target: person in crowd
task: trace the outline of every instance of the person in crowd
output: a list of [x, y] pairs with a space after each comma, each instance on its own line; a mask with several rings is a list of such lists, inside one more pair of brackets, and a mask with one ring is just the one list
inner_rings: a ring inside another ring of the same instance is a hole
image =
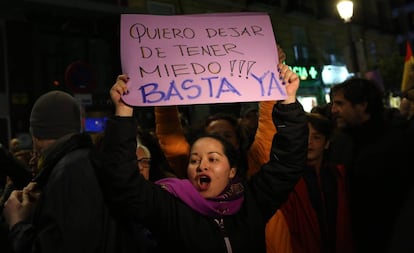
[[312, 108], [311, 111], [313, 113], [318, 113], [323, 115], [331, 121], [333, 128], [329, 141], [329, 148], [324, 152], [324, 156], [328, 163], [333, 164], [344, 164], [345, 168], [349, 168], [352, 164], [353, 153], [352, 148], [353, 150], [353, 143], [352, 139], [347, 136], [342, 130], [337, 128], [331, 112], [332, 104], [331, 102], [323, 105], [318, 105]]
[[137, 129], [137, 145], [136, 152], [139, 170], [147, 180], [154, 182], [160, 179], [168, 177], [176, 177], [169, 165], [169, 164], [160, 146], [157, 138], [153, 132], [143, 128], [139, 127]]
[[287, 65], [279, 64], [280, 74], [288, 95], [286, 99], [275, 104], [273, 114], [278, 132], [275, 136], [269, 161], [247, 182], [237, 175], [237, 151], [228, 141], [219, 135], [203, 135], [195, 140], [190, 149], [190, 156], [187, 168], [188, 179], [171, 178], [160, 180], [155, 184], [144, 179], [136, 170], [134, 146], [136, 147], [136, 122], [133, 117], [133, 108], [122, 101], [122, 94], [127, 93], [126, 76], [120, 75], [110, 92], [115, 108], [115, 117], [109, 118], [102, 146], [91, 153], [91, 160], [95, 168], [106, 200], [112, 213], [116, 217], [142, 222], [157, 238], [162, 251], [191, 252], [265, 252], [265, 224], [277, 209], [284, 202], [302, 174], [305, 162], [308, 131], [304, 110], [296, 98], [296, 93], [299, 86], [299, 78]]
[[227, 113], [220, 113], [220, 112], [209, 116], [204, 123], [200, 132], [210, 134], [215, 134], [219, 135], [223, 137], [234, 146], [239, 154], [238, 171], [239, 175], [245, 177], [247, 170], [247, 161], [246, 155], [248, 142], [246, 129], [240, 123], [237, 117]]
[[403, 117], [406, 121], [407, 119], [407, 123], [410, 128], [414, 129], [414, 91], [411, 92], [413, 93], [407, 92], [405, 93], [401, 99], [401, 101], [399, 109], [401, 117]]
[[175, 175], [179, 178], [186, 178], [186, 166], [190, 147], [186, 133], [188, 129], [181, 124], [180, 115], [178, 106], [154, 106], [155, 124], [155, 133], [161, 148], [169, 164]]
[[27, 165], [28, 165], [30, 160], [32, 156], [32, 152], [30, 149], [26, 149], [22, 147], [22, 144], [19, 138], [12, 138], [9, 142], [9, 150], [13, 155], [15, 157], [20, 160]]
[[139, 173], [147, 180], [149, 180], [150, 168], [151, 158], [151, 154], [148, 148], [142, 144], [138, 138], [137, 139], [137, 146], [136, 151], [138, 166]]
[[354, 77], [332, 87], [331, 92], [332, 107], [331, 112], [337, 127], [341, 130], [353, 141], [352, 164], [347, 171], [349, 180], [351, 224], [356, 252], [384, 252], [392, 234], [394, 222], [408, 193], [413, 186], [413, 173], [411, 157], [411, 150], [406, 147], [406, 143], [414, 143], [412, 132], [406, 125], [392, 124], [384, 120], [384, 109], [383, 94], [374, 82], [363, 78]]
[[[17, 189], [21, 189], [29, 183], [31, 179], [31, 175], [25, 163], [12, 154], [9, 149], [6, 148], [6, 146], [0, 143], [0, 172], [4, 177], [5, 180], [1, 186], [0, 193], [0, 214], [2, 214], [4, 203], [10, 195], [13, 190]], [[0, 244], [4, 253], [12, 252], [12, 248], [8, 239], [8, 233], [9, 231], [8, 226], [3, 216], [4, 215], [0, 215]]]
[[0, 197], [0, 205], [2, 206], [3, 202], [1, 199], [4, 199], [8, 194], [10, 190], [16, 188], [21, 189], [29, 183], [31, 179], [29, 163], [32, 153], [30, 150], [22, 149], [20, 140], [17, 138], [12, 138], [9, 142], [8, 149], [2, 144], [0, 144], [0, 174], [4, 176], [4, 180], [0, 186], [1, 190], [3, 196]]
[[[26, 150], [22, 150], [18, 148], [9, 146], [9, 149], [5, 149], [7, 148], [0, 143], [0, 174], [4, 175], [5, 179], [4, 183], [1, 188], [0, 193], [0, 212], [1, 214], [6, 200], [7, 200], [13, 190], [21, 190], [31, 181], [32, 177], [30, 162], [28, 162], [26, 157], [28, 153]], [[0, 222], [5, 224], [4, 217], [0, 215]], [[12, 143], [17, 143], [14, 141], [9, 141]], [[24, 155], [21, 154], [24, 153]]]
[[332, 122], [323, 115], [316, 113], [307, 113], [309, 132], [307, 162], [304, 174], [287, 200], [277, 212], [281, 213], [273, 216], [266, 226], [266, 233], [267, 253], [301, 253], [305, 252], [309, 253], [336, 252], [353, 253], [349, 211], [345, 167], [341, 164], [330, 164], [325, 153], [329, 146], [332, 129]]
[[14, 253], [26, 252], [40, 252], [44, 253], [69, 252], [125, 252], [128, 248], [128, 241], [118, 242], [122, 236], [117, 236], [121, 228], [114, 219], [110, 217], [106, 206], [93, 168], [89, 159], [89, 152], [93, 144], [90, 136], [82, 132], [80, 106], [71, 94], [61, 91], [50, 91], [39, 97], [34, 104], [30, 116], [30, 132], [32, 136], [34, 151], [40, 155], [38, 162], [38, 172], [30, 183], [21, 190], [14, 190], [4, 204], [3, 215], [8, 225], [12, 249]]
[[10, 138], [9, 145], [9, 151], [13, 154], [21, 150], [21, 143], [19, 139], [17, 138], [12, 138], [11, 140]]
[[414, 112], [414, 106], [412, 102], [409, 98], [402, 96], [400, 104], [399, 109], [401, 116], [405, 118], [405, 119], [409, 119], [413, 116]]
[[[2, 213], [5, 201], [8, 199], [13, 190], [22, 190], [32, 179], [30, 159], [31, 161], [33, 152], [28, 149], [22, 149], [21, 142], [18, 138], [13, 138], [9, 140], [8, 150], [4, 145], [0, 143], [0, 173], [1, 177], [0, 194], [0, 214]], [[8, 238], [9, 228], [3, 216], [4, 215], [0, 215], [0, 244], [4, 252], [13, 252]]]
[[[174, 177], [173, 174], [163, 168], [168, 168], [168, 163], [163, 155], [161, 150], [155, 137], [148, 131], [138, 127], [137, 130], [138, 131], [136, 139], [137, 140], [136, 153], [138, 171], [144, 178], [146, 180], [153, 182], [168, 177]], [[132, 223], [127, 226], [129, 227], [132, 240], [137, 242], [138, 252], [141, 253], [154, 253], [158, 252], [158, 243], [156, 238], [151, 231], [140, 223]], [[148, 144], [151, 148], [147, 147]]]
[[[32, 177], [30, 169], [27, 163], [23, 160], [16, 156], [12, 153], [4, 146], [0, 144], [0, 167], [1, 173], [5, 175], [7, 180], [5, 183], [1, 199], [4, 199], [8, 194], [10, 189], [21, 189], [25, 186], [31, 181]], [[0, 207], [4, 203], [0, 199]]]
[[[386, 253], [395, 253], [393, 252], [405, 253], [414, 252], [414, 244], [412, 238], [412, 229], [414, 225], [413, 213], [414, 211], [414, 186], [408, 192], [403, 204], [400, 210], [397, 215], [396, 220], [393, 225], [391, 234], [391, 238], [388, 244]], [[414, 91], [413, 87], [408, 89], [402, 92], [400, 107], [399, 108], [401, 117], [406, 120], [407, 126], [409, 129], [414, 129]], [[406, 149], [409, 149], [409, 144], [408, 144]], [[409, 132], [413, 134], [412, 130]], [[410, 143], [408, 139], [407, 143]]]

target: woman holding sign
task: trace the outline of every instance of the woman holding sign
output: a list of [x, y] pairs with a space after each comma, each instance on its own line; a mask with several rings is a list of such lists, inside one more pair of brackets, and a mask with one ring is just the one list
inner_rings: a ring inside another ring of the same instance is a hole
[[187, 179], [168, 178], [152, 183], [144, 179], [136, 170], [135, 148], [136, 144], [135, 132], [136, 124], [133, 114], [133, 108], [123, 102], [122, 95], [128, 92], [126, 84], [126, 76], [119, 76], [110, 93], [115, 106], [115, 116], [108, 120], [105, 135], [101, 146], [91, 154], [91, 160], [96, 169], [105, 198], [113, 215], [123, 220], [141, 223], [152, 231], [158, 240], [161, 251], [194, 252], [265, 252], [265, 224], [286, 199], [302, 174], [306, 159], [308, 131], [305, 114], [301, 105], [296, 99], [296, 93], [299, 86], [299, 77], [284, 64], [278, 64], [280, 77], [285, 85], [288, 96], [285, 100], [277, 102], [273, 109], [273, 118], [278, 132], [274, 137], [269, 161], [247, 182], [240, 180], [237, 174], [237, 153], [233, 146], [219, 136], [213, 135], [205, 135], [197, 138], [191, 147], [189, 162], [187, 168]]
[[[243, 127], [239, 125], [235, 126], [232, 121], [222, 117], [216, 117], [214, 121], [206, 120], [204, 127], [205, 133], [210, 133], [209, 125], [213, 123], [220, 127], [222, 131], [216, 131], [226, 137], [230, 135], [239, 136], [236, 147], [240, 154], [246, 154], [240, 162], [247, 170], [243, 176], [249, 178], [259, 170], [261, 165], [268, 161], [269, 157], [269, 152], [272, 142], [272, 136], [277, 132], [272, 120], [272, 111], [276, 100], [269, 101], [260, 101], [259, 104], [258, 126], [255, 133], [252, 144], [246, 149], [244, 133], [241, 133]], [[155, 106], [154, 110], [156, 127], [155, 131], [161, 147], [172, 169], [178, 178], [186, 178], [186, 165], [188, 161], [189, 145], [185, 132], [185, 126], [181, 125], [180, 114], [178, 106]], [[277, 44], [278, 59], [281, 64], [286, 60], [286, 55], [283, 49]], [[239, 167], [239, 176], [241, 171]]]

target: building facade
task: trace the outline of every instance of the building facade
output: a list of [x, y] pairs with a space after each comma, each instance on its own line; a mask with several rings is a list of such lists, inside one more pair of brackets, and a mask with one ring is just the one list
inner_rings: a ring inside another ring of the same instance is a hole
[[[270, 15], [275, 33], [276, 42], [283, 48], [287, 57], [286, 61], [303, 79], [300, 95], [317, 104], [326, 102], [330, 87], [337, 79], [323, 79], [323, 73], [340, 73], [345, 66], [347, 72], [364, 76], [368, 74], [376, 78], [385, 90], [398, 90], [401, 81], [403, 61], [405, 53], [405, 41], [413, 41], [412, 6], [408, 1], [374, 0], [354, 1], [354, 15], [350, 23], [344, 23], [336, 9], [337, 0], [206, 0], [200, 1], [186, 0], [6, 0], [0, 3], [0, 50], [2, 58], [0, 65], [0, 122], [1, 142], [5, 143], [12, 137], [19, 136], [27, 139], [28, 121], [32, 104], [39, 95], [51, 89], [61, 89], [74, 93], [84, 103], [85, 115], [92, 118], [101, 118], [110, 113], [108, 90], [121, 70], [119, 55], [119, 14], [124, 13], [145, 13], [161, 15], [172, 15], [223, 12], [265, 12]], [[144, 113], [138, 116], [151, 122], [151, 108], [143, 109]]]

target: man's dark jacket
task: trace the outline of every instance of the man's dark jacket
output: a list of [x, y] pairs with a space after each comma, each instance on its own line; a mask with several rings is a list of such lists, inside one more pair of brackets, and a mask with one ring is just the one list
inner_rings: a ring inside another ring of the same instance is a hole
[[123, 252], [120, 246], [127, 248], [126, 244], [121, 243], [123, 230], [110, 216], [103, 200], [102, 194], [89, 159], [89, 153], [92, 143], [90, 136], [85, 134], [77, 134], [62, 137], [49, 147], [41, 162], [41, 171], [35, 180], [42, 192], [31, 220], [18, 223], [10, 230], [10, 237], [13, 249], [16, 253], [25, 252], [54, 253], [63, 252], [72, 253], [76, 252], [91, 253]]

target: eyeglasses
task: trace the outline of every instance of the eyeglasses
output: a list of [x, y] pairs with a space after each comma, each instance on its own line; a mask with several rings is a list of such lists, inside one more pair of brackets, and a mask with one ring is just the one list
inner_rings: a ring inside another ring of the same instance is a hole
[[146, 167], [149, 167], [150, 165], [151, 159], [146, 157], [142, 158], [137, 160], [139, 165]]

